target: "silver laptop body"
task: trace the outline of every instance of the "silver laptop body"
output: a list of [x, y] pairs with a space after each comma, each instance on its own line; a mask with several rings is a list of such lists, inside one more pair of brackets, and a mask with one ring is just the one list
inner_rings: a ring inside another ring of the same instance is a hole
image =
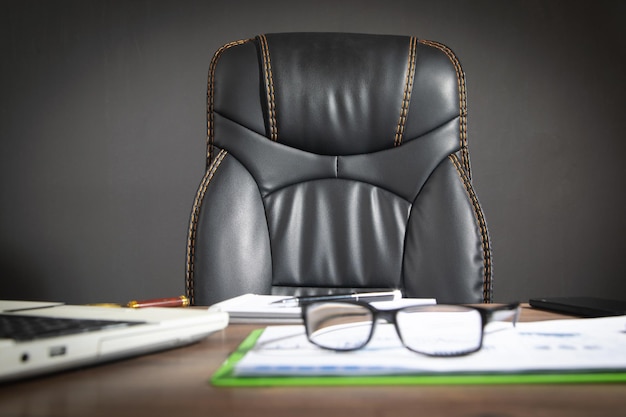
[[[146, 308], [140, 309], [71, 305], [60, 303], [0, 300], [0, 320], [4, 320], [0, 336], [0, 382], [49, 373], [185, 345], [198, 341], [212, 333], [227, 326], [229, 314], [221, 312], [210, 312], [205, 309], [185, 308]], [[86, 329], [61, 331], [58, 335], [57, 324], [49, 325], [48, 322], [61, 322], [61, 327], [66, 325], [67, 319], [86, 324]], [[44, 330], [42, 335], [30, 335], [32, 326], [35, 333], [41, 333], [39, 327], [53, 326], [53, 330]], [[17, 333], [5, 330], [13, 326]]]

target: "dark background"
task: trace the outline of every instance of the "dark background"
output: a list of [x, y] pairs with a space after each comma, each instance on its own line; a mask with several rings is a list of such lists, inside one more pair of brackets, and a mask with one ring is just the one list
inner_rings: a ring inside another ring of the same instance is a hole
[[290, 31], [334, 31], [403, 34], [444, 42], [458, 54], [467, 76], [470, 145], [475, 185], [490, 229], [494, 251], [495, 301], [526, 300], [532, 296], [585, 294], [626, 299], [624, 251], [626, 170], [624, 162], [626, 15], [625, 2], [519, 1], [318, 0], [314, 1], [23, 1], [0, 1], [0, 298], [50, 299], [81, 303], [170, 296], [183, 294], [186, 239], [191, 205], [204, 168], [206, 80], [211, 55], [223, 43], [264, 33]]

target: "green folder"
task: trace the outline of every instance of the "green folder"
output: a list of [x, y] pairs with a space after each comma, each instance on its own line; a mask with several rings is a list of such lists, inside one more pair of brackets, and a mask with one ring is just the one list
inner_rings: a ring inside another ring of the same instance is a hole
[[264, 329], [258, 329], [253, 331], [229, 357], [211, 378], [211, 383], [216, 386], [225, 387], [257, 387], [280, 386], [349, 386], [368, 385], [452, 385], [475, 384], [535, 384], [578, 383], [626, 383], [626, 372], [620, 371], [616, 372], [558, 373], [526, 373], [504, 374], [500, 373], [480, 374], [425, 374], [403, 375], [349, 376], [268, 376], [240, 377], [234, 375], [234, 369], [238, 361], [242, 359], [248, 351], [254, 347]]

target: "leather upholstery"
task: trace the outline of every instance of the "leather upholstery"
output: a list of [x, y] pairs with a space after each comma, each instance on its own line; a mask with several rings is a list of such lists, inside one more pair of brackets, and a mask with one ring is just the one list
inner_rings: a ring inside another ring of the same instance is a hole
[[401, 36], [317, 33], [267, 34], [228, 44], [217, 51], [210, 66], [208, 88], [207, 169], [199, 187], [192, 211], [188, 238], [186, 289], [194, 304], [208, 305], [243, 293], [278, 294], [330, 293], [358, 289], [400, 288], [408, 297], [435, 297], [440, 302], [491, 302], [492, 289], [490, 243], [484, 216], [472, 187], [466, 132], [466, 105], [464, 73], [452, 51], [439, 43]]

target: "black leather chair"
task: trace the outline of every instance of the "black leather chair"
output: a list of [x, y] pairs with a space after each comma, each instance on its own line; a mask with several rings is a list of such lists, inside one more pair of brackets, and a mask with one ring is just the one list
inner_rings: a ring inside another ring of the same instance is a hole
[[208, 81], [208, 114], [207, 167], [193, 204], [188, 237], [186, 291], [194, 304], [207, 305], [244, 293], [274, 294], [335, 293], [353, 290], [400, 288], [408, 297], [434, 297], [445, 303], [491, 302], [492, 294], [491, 248], [486, 223], [472, 186], [466, 129], [466, 96], [464, 74], [454, 52], [440, 43], [408, 37], [334, 33], [289, 33], [264, 35], [227, 44], [217, 51], [211, 63]]

